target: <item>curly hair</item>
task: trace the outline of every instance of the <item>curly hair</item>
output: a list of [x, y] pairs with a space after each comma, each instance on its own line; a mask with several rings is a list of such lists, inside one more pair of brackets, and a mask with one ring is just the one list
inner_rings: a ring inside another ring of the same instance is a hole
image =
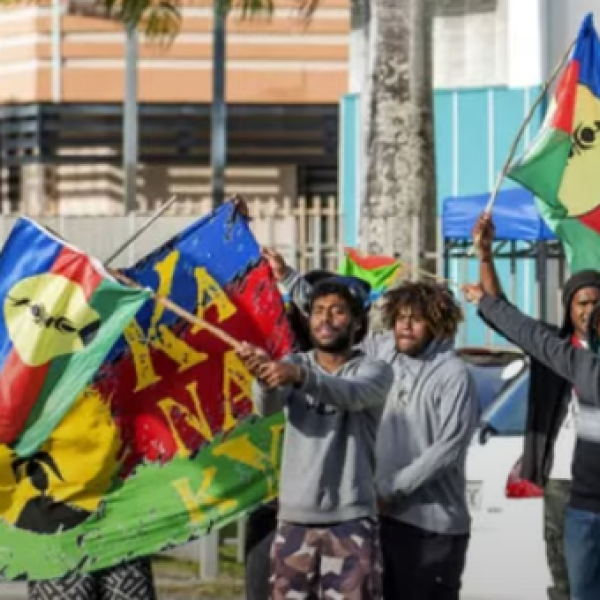
[[388, 329], [393, 329], [397, 319], [403, 309], [410, 309], [412, 314], [425, 320], [431, 333], [435, 338], [444, 339], [451, 339], [456, 336], [459, 324], [463, 319], [463, 312], [451, 290], [446, 286], [438, 283], [420, 282], [405, 282], [399, 287], [389, 291], [384, 295], [383, 318], [384, 326]]

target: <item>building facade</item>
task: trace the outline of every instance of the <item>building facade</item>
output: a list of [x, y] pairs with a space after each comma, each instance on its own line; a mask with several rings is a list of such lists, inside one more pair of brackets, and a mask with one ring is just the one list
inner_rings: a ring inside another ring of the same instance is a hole
[[[122, 129], [125, 76], [125, 33], [121, 25], [108, 20], [75, 14], [81, 3], [55, 0], [50, 4], [16, 6], [0, 9], [0, 163], [2, 175], [2, 204], [4, 212], [19, 209], [32, 214], [114, 214], [122, 211]], [[338, 127], [338, 102], [347, 89], [349, 13], [347, 0], [324, 0], [308, 25], [296, 12], [294, 0], [281, 0], [272, 15], [243, 19], [235, 11], [228, 19], [227, 69], [226, 86], [229, 117], [227, 191], [257, 196], [272, 197], [337, 193]], [[170, 47], [140, 39], [138, 67], [139, 135], [138, 205], [145, 209], [175, 193], [184, 201], [199, 202], [209, 196], [210, 133], [212, 9], [212, 0], [199, 0], [182, 4], [182, 30]]]

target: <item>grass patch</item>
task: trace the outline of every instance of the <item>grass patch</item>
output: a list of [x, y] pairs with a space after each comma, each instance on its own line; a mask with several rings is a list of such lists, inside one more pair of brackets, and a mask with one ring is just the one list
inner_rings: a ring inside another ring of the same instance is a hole
[[221, 545], [219, 549], [219, 578], [213, 582], [199, 582], [200, 566], [199, 561], [186, 560], [164, 555], [154, 557], [153, 562], [154, 576], [158, 587], [161, 600], [238, 600], [244, 591], [244, 565], [237, 562], [235, 545]]

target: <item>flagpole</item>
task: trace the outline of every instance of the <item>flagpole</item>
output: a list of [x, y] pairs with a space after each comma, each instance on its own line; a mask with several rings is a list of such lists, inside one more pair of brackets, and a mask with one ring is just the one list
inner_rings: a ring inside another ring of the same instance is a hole
[[153, 216], [148, 219], [137, 231], [120, 246], [104, 261], [104, 265], [107, 267], [112, 263], [152, 225], [176, 202], [178, 198], [177, 195], [173, 195], [168, 201], [157, 209]]
[[[491, 215], [496, 200], [503, 182], [510, 169], [519, 144], [524, 133], [538, 107], [546, 95], [550, 87], [554, 82], [568, 60], [575, 45], [576, 39], [571, 42], [571, 43], [551, 74], [544, 84], [541, 90], [521, 125], [514, 140], [509, 150], [508, 156], [498, 176], [495, 186], [486, 206], [484, 214]], [[473, 255], [473, 250], [479, 246], [479, 237], [476, 237], [472, 248], [470, 249], [469, 254]]]
[[[189, 312], [166, 297], [159, 295], [152, 290], [152, 295], [155, 301], [161, 304], [166, 308], [191, 324], [205, 329], [213, 335], [234, 349], [239, 351], [241, 343], [223, 330]], [[140, 289], [145, 289], [145, 288], [119, 271], [111, 269], [106, 270], [116, 279], [125, 285], [129, 287]]]

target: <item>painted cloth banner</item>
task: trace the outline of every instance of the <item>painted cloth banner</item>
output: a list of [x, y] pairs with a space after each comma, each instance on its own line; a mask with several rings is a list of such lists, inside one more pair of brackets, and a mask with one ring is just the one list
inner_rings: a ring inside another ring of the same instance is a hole
[[[7, 578], [52, 579], [72, 570], [93, 571], [136, 556], [147, 555], [187, 541], [241, 517], [258, 504], [276, 496], [283, 421], [281, 414], [263, 420], [252, 414], [251, 378], [231, 348], [208, 332], [185, 323], [150, 299], [131, 321], [94, 378], [39, 450], [31, 456], [17, 457], [14, 448], [0, 445], [0, 567]], [[277, 286], [244, 217], [229, 203], [194, 224], [125, 274], [240, 339], [262, 346], [278, 359], [290, 350], [292, 337]], [[21, 523], [24, 511], [29, 515], [25, 526]]]
[[522, 158], [514, 165], [508, 176], [535, 194], [540, 214], [563, 243], [572, 273], [587, 268], [597, 269], [600, 260], [600, 43], [591, 14], [584, 19], [571, 57], [559, 81], [556, 92], [541, 130]]

